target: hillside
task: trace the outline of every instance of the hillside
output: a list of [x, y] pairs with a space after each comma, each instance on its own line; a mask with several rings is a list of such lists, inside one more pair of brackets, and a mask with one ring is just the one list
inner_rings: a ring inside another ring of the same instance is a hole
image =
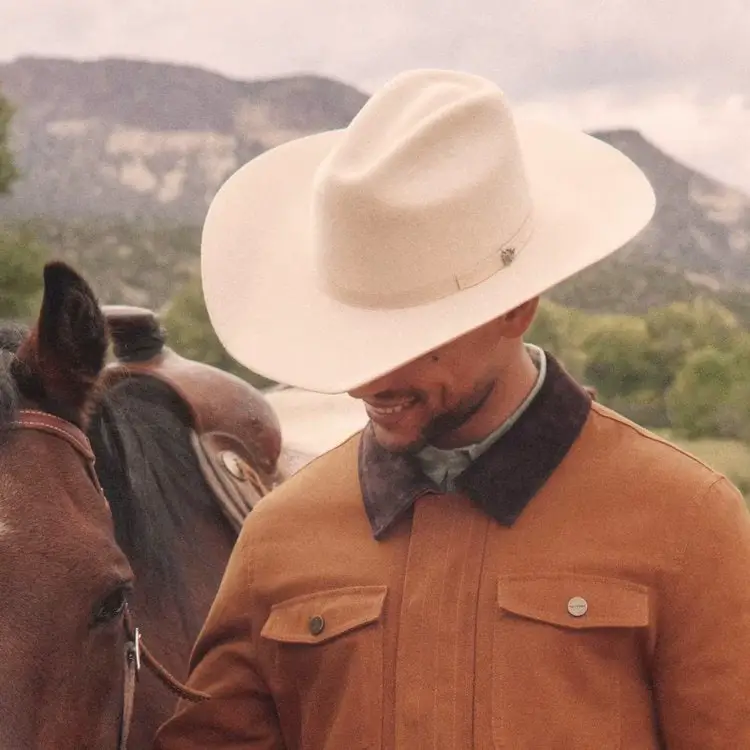
[[0, 88], [17, 108], [15, 127], [17, 160], [24, 177], [9, 201], [0, 202], [0, 215], [7, 217], [40, 217], [66, 220], [106, 216], [139, 221], [156, 218], [184, 224], [200, 224], [210, 199], [223, 180], [242, 163], [271, 146], [316, 130], [345, 126], [366, 100], [363, 94], [343, 84], [312, 76], [243, 83], [190, 67], [119, 60], [88, 62], [26, 58], [0, 66]]
[[656, 263], [668, 270], [684, 273], [690, 282], [716, 289], [727, 286], [750, 284], [750, 197], [685, 166], [666, 154], [634, 131], [619, 130], [592, 133], [622, 151], [643, 169], [654, 187], [658, 203], [655, 217], [647, 229], [633, 242], [616, 256], [617, 263]]
[[[23, 176], [11, 198], [0, 201], [0, 221], [32, 223], [54, 253], [99, 276], [98, 289], [106, 301], [161, 306], [196, 264], [200, 225], [209, 201], [222, 181], [243, 162], [273, 145], [303, 134], [346, 125], [367, 99], [367, 95], [341, 82], [308, 75], [267, 81], [238, 81], [192, 67], [123, 60], [85, 61], [24, 58], [0, 66], [0, 89], [17, 106], [13, 144]], [[647, 172], [656, 190], [659, 206], [653, 224], [619, 253], [554, 291], [555, 300], [583, 309], [640, 312], [650, 306], [693, 296], [698, 290], [724, 302], [750, 322], [750, 198], [684, 166], [631, 129], [594, 133], [628, 155]]]

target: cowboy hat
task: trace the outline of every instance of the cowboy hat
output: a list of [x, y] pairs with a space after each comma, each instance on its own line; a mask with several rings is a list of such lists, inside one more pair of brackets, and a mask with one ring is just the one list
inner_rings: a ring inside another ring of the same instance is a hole
[[343, 393], [371, 381], [496, 318], [610, 254], [634, 237], [649, 221], [655, 208], [654, 192], [642, 172], [618, 150], [589, 135], [514, 116], [500, 88], [482, 77], [450, 71], [416, 70], [400, 74], [369, 99], [347, 128], [307, 136], [268, 150], [239, 169], [221, 187], [210, 205], [203, 231], [201, 257], [203, 291], [210, 320], [226, 350], [242, 364], [272, 380], [323, 393]]

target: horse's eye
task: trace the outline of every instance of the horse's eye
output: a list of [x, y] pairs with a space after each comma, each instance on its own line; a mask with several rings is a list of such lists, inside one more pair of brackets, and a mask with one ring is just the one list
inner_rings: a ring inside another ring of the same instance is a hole
[[127, 603], [127, 599], [129, 591], [127, 587], [121, 587], [112, 592], [104, 599], [100, 603], [96, 609], [94, 615], [94, 625], [101, 625], [109, 623], [119, 617], [123, 612]]

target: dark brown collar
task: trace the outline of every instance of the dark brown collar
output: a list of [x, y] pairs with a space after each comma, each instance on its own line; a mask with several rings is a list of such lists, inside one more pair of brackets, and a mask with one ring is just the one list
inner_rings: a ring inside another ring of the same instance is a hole
[[[580, 433], [590, 411], [591, 398], [563, 369], [551, 355], [547, 354], [547, 374], [539, 393], [513, 427], [463, 472], [457, 479], [457, 488], [501, 524], [511, 526], [562, 461]], [[416, 459], [411, 455], [389, 453], [375, 441], [371, 425], [364, 430], [359, 450], [359, 476], [366, 510], [375, 538], [380, 538], [400, 516], [410, 510], [417, 498], [428, 493], [438, 494], [442, 491], [423, 474]]]

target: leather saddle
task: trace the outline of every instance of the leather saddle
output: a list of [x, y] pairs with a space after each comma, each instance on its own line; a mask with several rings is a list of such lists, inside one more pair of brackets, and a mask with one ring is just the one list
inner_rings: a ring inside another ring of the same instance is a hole
[[229, 522], [238, 534], [245, 518], [261, 498], [285, 477], [280, 465], [281, 447], [281, 431], [279, 421], [273, 409], [261, 392], [242, 379], [212, 366], [180, 356], [165, 343], [166, 337], [156, 314], [147, 308], [114, 305], [102, 306], [112, 337], [114, 357], [104, 370], [103, 379], [105, 386], [112, 386], [125, 378], [152, 377], [167, 385], [184, 402], [191, 419], [191, 443], [202, 473]]

